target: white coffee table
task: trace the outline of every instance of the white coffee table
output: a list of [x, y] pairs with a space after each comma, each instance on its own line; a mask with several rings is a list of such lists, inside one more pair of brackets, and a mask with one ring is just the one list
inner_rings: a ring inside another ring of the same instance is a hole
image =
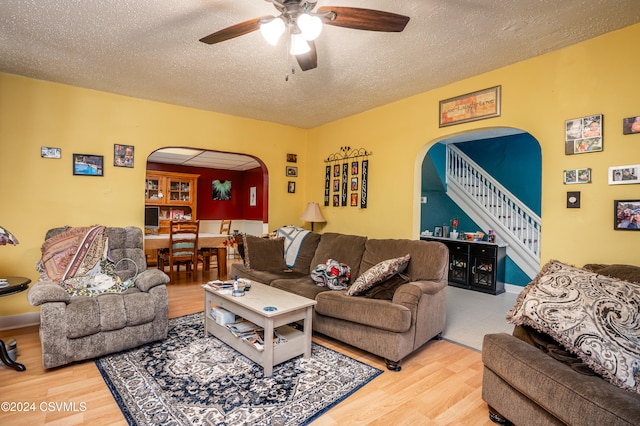
[[[259, 283], [253, 281], [250, 289], [241, 297], [233, 297], [229, 291], [220, 291], [203, 284], [205, 291], [204, 324], [205, 332], [213, 335], [253, 361], [262, 366], [266, 377], [272, 376], [273, 366], [300, 355], [306, 358], [311, 357], [312, 327], [312, 311], [316, 301]], [[219, 325], [211, 315], [211, 309], [215, 306], [219, 306], [264, 328], [264, 349], [260, 351], [234, 335], [224, 325]], [[286, 338], [286, 341], [275, 346], [267, 336], [272, 336], [276, 327], [279, 334]], [[287, 325], [302, 320], [304, 332]], [[265, 308], [274, 306], [275, 310], [265, 310]]]

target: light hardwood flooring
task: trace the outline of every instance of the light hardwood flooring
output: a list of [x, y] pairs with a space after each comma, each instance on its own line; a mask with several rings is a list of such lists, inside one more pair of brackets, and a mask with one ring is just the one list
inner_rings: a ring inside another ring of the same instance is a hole
[[[494, 425], [488, 418], [487, 404], [481, 400], [482, 366], [481, 353], [444, 340], [430, 342], [402, 362], [402, 371], [395, 373], [387, 370], [382, 359], [324, 336], [315, 335], [313, 341], [384, 370], [382, 374], [313, 422], [314, 426], [344, 425]], [[17, 338], [19, 353], [18, 361], [28, 367], [25, 372], [17, 372], [4, 366], [0, 368], [0, 402], [15, 403], [13, 408], [22, 408], [21, 412], [0, 410], [0, 424], [29, 426], [38, 424], [57, 425], [127, 425], [126, 421], [93, 361], [81, 362], [45, 371], [41, 363], [41, 352], [37, 325], [14, 330], [0, 331], [0, 338]], [[201, 283], [217, 278], [215, 269], [209, 272], [198, 271], [189, 276], [184, 272], [177, 274], [169, 287], [169, 314], [171, 318], [202, 311], [204, 304]]]

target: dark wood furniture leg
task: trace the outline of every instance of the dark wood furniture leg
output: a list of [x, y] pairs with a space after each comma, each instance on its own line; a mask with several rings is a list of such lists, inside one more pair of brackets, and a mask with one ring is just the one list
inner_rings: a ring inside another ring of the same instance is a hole
[[227, 280], [227, 251], [226, 247], [217, 247], [217, 259], [218, 275], [218, 279], [223, 281]]
[[4, 341], [0, 339], [0, 361], [5, 365], [18, 371], [25, 371], [26, 367], [22, 364], [18, 363], [14, 361], [10, 358], [5, 345]]

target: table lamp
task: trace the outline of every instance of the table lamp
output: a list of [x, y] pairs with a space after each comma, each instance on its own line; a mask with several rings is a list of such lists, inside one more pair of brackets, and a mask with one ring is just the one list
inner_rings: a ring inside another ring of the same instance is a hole
[[315, 222], [320, 222], [325, 223], [326, 221], [322, 215], [320, 211], [318, 203], [314, 202], [309, 202], [306, 207], [304, 212], [300, 218], [300, 220], [311, 223], [311, 229], [313, 232], [313, 227]]

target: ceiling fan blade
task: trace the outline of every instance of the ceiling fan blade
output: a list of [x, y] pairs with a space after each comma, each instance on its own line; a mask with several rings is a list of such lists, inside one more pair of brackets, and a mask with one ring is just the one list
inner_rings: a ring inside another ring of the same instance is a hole
[[220, 30], [202, 38], [198, 41], [208, 44], [213, 44], [228, 40], [258, 30], [260, 27], [260, 21], [263, 19], [273, 19], [273, 16], [264, 16], [262, 17], [256, 18], [242, 22]]
[[311, 49], [309, 52], [300, 55], [296, 55], [296, 58], [300, 67], [302, 71], [306, 71], [317, 67], [317, 54], [316, 47], [314, 41], [309, 41], [308, 43]]
[[325, 6], [318, 8], [317, 13], [322, 14], [329, 12], [335, 12], [335, 19], [331, 20], [323, 20], [325, 24], [354, 29], [374, 31], [393, 32], [402, 32], [411, 18], [406, 16], [378, 10], [348, 7], [341, 7]]

